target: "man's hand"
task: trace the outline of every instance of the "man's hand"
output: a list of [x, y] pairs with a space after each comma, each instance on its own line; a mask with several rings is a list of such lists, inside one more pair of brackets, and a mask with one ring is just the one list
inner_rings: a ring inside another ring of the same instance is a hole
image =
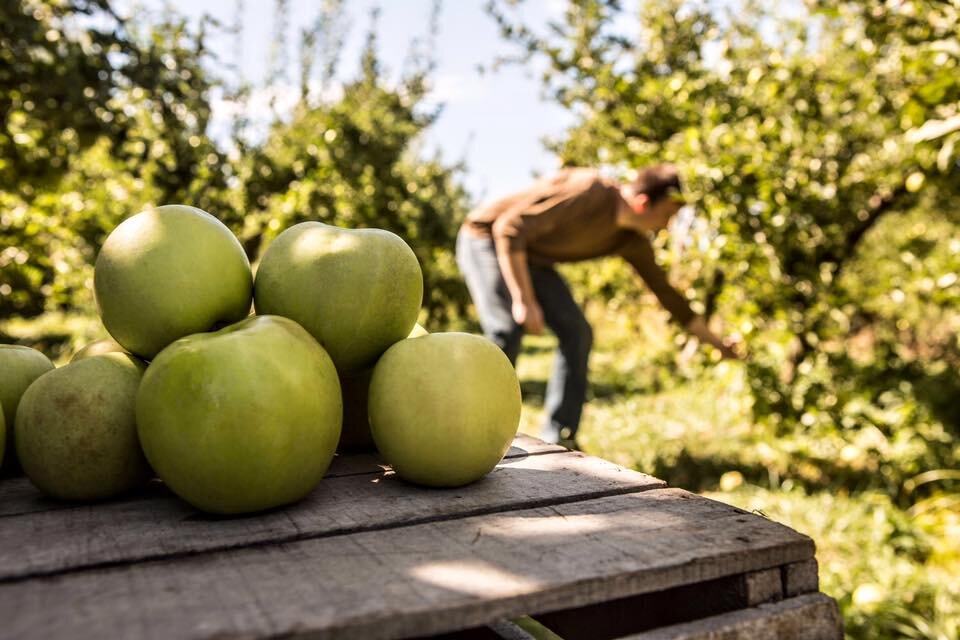
[[544, 328], [544, 318], [542, 309], [536, 300], [525, 301], [516, 298], [512, 304], [512, 315], [515, 322], [524, 327], [527, 333], [538, 335], [542, 333]]
[[724, 359], [733, 359], [740, 360], [744, 359], [742, 352], [742, 346], [729, 338], [719, 338], [708, 328], [706, 322], [702, 316], [696, 316], [687, 324], [686, 329], [701, 340], [712, 345], [720, 351], [721, 355]]

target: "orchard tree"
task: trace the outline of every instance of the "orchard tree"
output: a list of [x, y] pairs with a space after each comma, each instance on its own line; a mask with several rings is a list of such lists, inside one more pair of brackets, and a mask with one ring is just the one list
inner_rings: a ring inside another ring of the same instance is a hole
[[[241, 236], [249, 255], [254, 260], [280, 231], [298, 222], [313, 220], [352, 228], [375, 227], [391, 230], [408, 242], [419, 259], [425, 278], [424, 303], [429, 321], [447, 323], [465, 316], [466, 295], [452, 256], [456, 231], [467, 204], [467, 195], [458, 182], [460, 167], [445, 165], [440, 158], [423, 158], [417, 143], [425, 130], [433, 123], [439, 112], [425, 106], [434, 61], [415, 43], [403, 77], [395, 84], [386, 77], [377, 54], [375, 17], [362, 53], [359, 75], [331, 97], [322, 94], [311, 97], [309, 72], [301, 76], [301, 99], [288, 121], [277, 120], [263, 145], [249, 149], [238, 171], [244, 188], [238, 208], [248, 213]], [[338, 48], [329, 48], [312, 63], [321, 68], [324, 86], [330, 83], [330, 56], [339, 56]], [[339, 4], [328, 4], [317, 26], [343, 23]], [[324, 42], [323, 33], [304, 33], [304, 39], [311, 53]], [[430, 34], [435, 28], [438, 13], [435, 5]]]
[[[273, 67], [265, 87], [253, 87], [238, 73], [229, 83], [224, 76], [232, 69], [207, 48], [209, 30], [225, 28], [206, 18], [194, 25], [171, 11], [125, 18], [116, 14], [107, 0], [61, 0], [44, 3], [22, 0], [0, 10], [5, 65], [0, 66], [0, 104], [4, 120], [0, 135], [0, 315], [33, 316], [49, 310], [92, 310], [92, 264], [104, 237], [124, 218], [152, 205], [180, 202], [195, 205], [219, 217], [239, 235], [254, 261], [279, 230], [302, 220], [320, 220], [343, 226], [377, 226], [396, 232], [411, 244], [425, 272], [425, 305], [431, 322], [462, 317], [466, 306], [465, 290], [457, 275], [452, 250], [457, 224], [466, 207], [466, 195], [459, 182], [460, 167], [423, 156], [418, 141], [440, 112], [426, 107], [433, 67], [429, 42], [436, 30], [439, 5], [435, 6], [426, 41], [414, 45], [402, 79], [390, 82], [377, 56], [374, 26], [367, 42], [360, 76], [339, 86], [337, 72], [347, 21], [342, 0], [322, 2], [316, 21], [301, 31], [300, 101], [291, 114], [278, 113], [266, 136], [250, 135], [246, 100], [254, 90], [279, 91], [286, 75], [287, 1], [278, 0]], [[239, 107], [230, 140], [214, 142], [208, 133], [215, 90]], [[240, 51], [242, 24], [231, 25]]]
[[5, 62], [0, 67], [0, 246], [0, 315], [32, 316], [51, 309], [92, 308], [91, 286], [92, 264], [103, 238], [119, 221], [144, 207], [165, 202], [189, 202], [230, 218], [222, 200], [227, 176], [223, 155], [206, 135], [210, 114], [209, 94], [213, 81], [205, 70], [207, 22], [197, 31], [190, 30], [184, 20], [170, 13], [155, 24], [139, 24], [116, 14], [106, 0], [59, 0], [52, 2], [18, 1], [0, 8], [0, 54]]
[[861, 44], [880, 58], [905, 80], [910, 87], [908, 100], [901, 106], [901, 127], [905, 129], [909, 142], [931, 142], [936, 149], [935, 164], [939, 177], [948, 177], [960, 154], [956, 144], [960, 141], [960, 41], [957, 36], [960, 25], [960, 3], [955, 0], [915, 0], [893, 3], [874, 0], [867, 2], [838, 2], [834, 0], [818, 0], [812, 4], [816, 13], [860, 26], [864, 37]]
[[[885, 220], [952, 203], [944, 227], [956, 237], [956, 205], [960, 187], [949, 136], [941, 147], [918, 133], [956, 114], [956, 58], [960, 28], [954, 3], [918, 2], [914, 18], [883, 8], [891, 3], [819, 3], [793, 17], [772, 14], [765, 3], [746, 0], [724, 13], [706, 3], [677, 0], [640, 3], [629, 34], [623, 4], [615, 0], [569, 0], [561, 19], [542, 34], [516, 19], [512, 2], [494, 2], [488, 7], [505, 37], [517, 46], [515, 59], [540, 61], [546, 93], [577, 116], [577, 122], [551, 145], [566, 164], [610, 165], [623, 172], [655, 162], [672, 161], [680, 165], [704, 228], [679, 270], [701, 310], [713, 310], [742, 334], [753, 353], [748, 365], [756, 416], [784, 429], [878, 428], [886, 434], [924, 410], [910, 401], [909, 385], [927, 375], [900, 346], [900, 331], [887, 332], [888, 343], [874, 345], [883, 365], [870, 368], [852, 356], [848, 341], [877, 324], [904, 326], [895, 315], [880, 317], [848, 270], [859, 268], [865, 239]], [[946, 250], [937, 273], [925, 275], [940, 306], [960, 303], [956, 290], [957, 251]], [[956, 340], [942, 344], [947, 357], [959, 361]], [[863, 409], [885, 403], [914, 415]], [[936, 28], [919, 24], [938, 9]], [[925, 71], [935, 68], [944, 72], [934, 77]]]

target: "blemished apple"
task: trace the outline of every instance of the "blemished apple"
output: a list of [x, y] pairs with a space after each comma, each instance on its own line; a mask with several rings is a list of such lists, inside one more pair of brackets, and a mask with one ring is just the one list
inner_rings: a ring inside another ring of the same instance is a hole
[[161, 479], [180, 497], [202, 511], [220, 514], [238, 514], [263, 510], [297, 501], [316, 487], [331, 463], [340, 434], [342, 414], [341, 394], [335, 367], [324, 349], [297, 322], [277, 316], [255, 316], [211, 333], [194, 334], [169, 344], [150, 364], [139, 389], [136, 408], [139, 435], [146, 457]]
[[135, 417], [136, 393], [146, 365], [129, 354], [108, 353], [84, 358], [42, 375], [24, 393], [17, 414], [15, 441], [19, 460], [28, 478], [42, 493], [61, 500], [90, 501], [109, 498], [129, 491], [144, 483], [152, 474], [139, 445]]
[[517, 375], [509, 360], [499, 348], [484, 338], [466, 333], [435, 333], [395, 343], [377, 362], [370, 385], [368, 407], [372, 436], [380, 453], [401, 478], [417, 484], [440, 487], [456, 487], [476, 481], [491, 471], [507, 451], [518, 429], [521, 407], [521, 393]]
[[415, 325], [423, 295], [422, 273], [415, 254], [403, 240], [394, 234], [380, 229], [344, 229], [317, 222], [304, 222], [286, 229], [267, 247], [258, 267], [254, 286], [255, 306], [258, 314], [275, 314], [293, 319], [310, 332], [327, 351], [342, 374], [358, 372], [372, 365], [389, 346], [407, 336]]
[[[341, 375], [340, 382], [342, 391], [344, 412], [342, 430], [338, 450], [348, 452], [367, 452], [377, 450], [370, 431], [367, 405], [368, 401], [369, 386], [373, 369], [369, 368], [357, 373]], [[418, 322], [407, 337], [408, 339], [429, 334]]]
[[166, 205], [138, 213], [123, 221], [106, 239], [97, 257], [94, 274], [94, 290], [102, 321], [110, 335], [129, 352], [149, 360], [168, 344], [181, 337], [238, 321], [249, 315], [252, 298], [252, 275], [248, 259], [240, 243], [227, 227], [213, 216], [197, 208], [181, 205]]
[[76, 352], [71, 359], [71, 363], [84, 358], [109, 353], [127, 353], [123, 346], [112, 339], [106, 338], [87, 344]]
[[17, 466], [16, 453], [14, 444], [16, 412], [22, 395], [35, 379], [54, 368], [53, 363], [40, 351], [25, 346], [15, 345], [0, 345], [0, 404], [3, 410], [6, 434], [4, 456], [0, 457], [5, 471], [14, 471]]

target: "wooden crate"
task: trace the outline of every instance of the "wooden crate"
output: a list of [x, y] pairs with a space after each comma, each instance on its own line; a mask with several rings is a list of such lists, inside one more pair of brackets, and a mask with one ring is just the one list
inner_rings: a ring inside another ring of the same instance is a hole
[[566, 639], [663, 638], [842, 638], [836, 603], [819, 593], [812, 540], [762, 517], [673, 488], [650, 476], [521, 435], [496, 470], [477, 484], [458, 489], [423, 489], [403, 483], [372, 455], [338, 455], [325, 480], [306, 500], [294, 506], [248, 517], [218, 518], [198, 513], [155, 482], [139, 495], [95, 505], [74, 505], [45, 500], [22, 478], [0, 480], [0, 638], [255, 638], [278, 637], [343, 638], [530, 638], [512, 619], [527, 614]]

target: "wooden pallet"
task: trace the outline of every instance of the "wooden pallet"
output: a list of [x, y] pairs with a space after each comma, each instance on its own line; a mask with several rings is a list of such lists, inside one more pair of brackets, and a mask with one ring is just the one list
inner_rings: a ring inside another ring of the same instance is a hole
[[372, 455], [338, 456], [324, 482], [304, 501], [291, 507], [249, 517], [217, 518], [198, 513], [155, 482], [140, 495], [96, 505], [73, 505], [44, 499], [22, 478], [0, 480], [0, 638], [250, 638], [273, 637], [348, 638], [496, 638], [532, 636], [508, 619], [528, 615], [563, 638], [842, 638], [836, 604], [818, 591], [814, 546], [809, 538], [765, 518], [664, 485], [659, 479], [521, 435], [497, 469], [481, 482], [456, 490], [421, 489], [401, 482]]

